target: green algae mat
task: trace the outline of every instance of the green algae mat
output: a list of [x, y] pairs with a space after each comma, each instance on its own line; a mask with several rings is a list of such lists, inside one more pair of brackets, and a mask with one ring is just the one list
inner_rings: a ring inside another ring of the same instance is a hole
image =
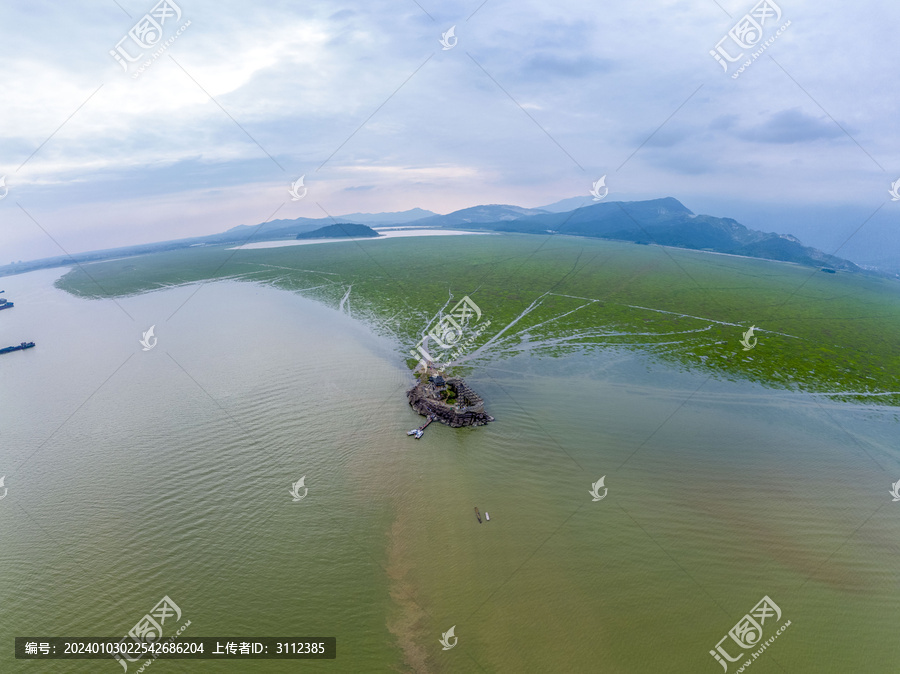
[[561, 236], [473, 234], [327, 243], [252, 249], [205, 246], [73, 267], [56, 285], [81, 297], [108, 298], [221, 279], [236, 279], [275, 286], [311, 297], [371, 324], [381, 333], [392, 336], [413, 367], [418, 358], [411, 355], [423, 333], [465, 295], [475, 302], [490, 325], [451, 364], [449, 372], [463, 374], [471, 367], [523, 353], [552, 356], [609, 348], [639, 350], [668, 364], [725, 379], [747, 379], [773, 388], [820, 393], [833, 399], [893, 406], [900, 405], [896, 376], [900, 371], [900, 282], [873, 276], [826, 272], [799, 265], [688, 250]]

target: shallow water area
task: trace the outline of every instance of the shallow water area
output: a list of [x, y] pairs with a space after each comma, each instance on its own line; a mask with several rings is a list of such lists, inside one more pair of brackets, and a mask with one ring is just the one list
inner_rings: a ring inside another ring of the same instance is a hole
[[[404, 433], [424, 420], [409, 409], [404, 392], [413, 382], [404, 361], [404, 348], [338, 311], [290, 292], [236, 280], [187, 285], [114, 300], [81, 300], [51, 286], [58, 270], [5, 278], [2, 285], [17, 307], [0, 314], [0, 335], [9, 343], [33, 339], [37, 348], [0, 356], [0, 404], [4, 410], [0, 467], [9, 495], [0, 501], [2, 640], [28, 635], [118, 636], [124, 634], [165, 595], [192, 621], [184, 636], [337, 636], [337, 660], [295, 664], [311, 671], [684, 672], [719, 671], [708, 651], [766, 594], [794, 624], [753, 665], [755, 671], [852, 672], [860, 663], [894, 661], [899, 650], [889, 632], [900, 591], [894, 572], [899, 527], [888, 492], [897, 460], [895, 410], [854, 405], [669, 368], [642, 354], [618, 349], [554, 358], [523, 355], [476, 366], [466, 377], [497, 421], [481, 428], [452, 429], [433, 423], [418, 442]], [[162, 671], [285, 671], [283, 663], [257, 660], [233, 664], [171, 660], [152, 665]], [[119, 671], [117, 663], [58, 660], [53, 672]], [[438, 639], [453, 625], [459, 643], [445, 652]], [[308, 495], [295, 503], [289, 489], [303, 476]], [[602, 475], [609, 492], [596, 502], [589, 490]], [[0, 656], [3, 669], [23, 669], [7, 648]], [[151, 325], [157, 342], [147, 351], [140, 340]], [[492, 515], [479, 525], [473, 508]]]
[[260, 249], [323, 243], [332, 243], [344, 241], [375, 241], [394, 238], [400, 238], [430, 236], [488, 235], [487, 233], [446, 229], [408, 228], [395, 227], [391, 228], [373, 228], [381, 235], [377, 237], [351, 237], [293, 240], [264, 241], [244, 244], [228, 250], [247, 249]]

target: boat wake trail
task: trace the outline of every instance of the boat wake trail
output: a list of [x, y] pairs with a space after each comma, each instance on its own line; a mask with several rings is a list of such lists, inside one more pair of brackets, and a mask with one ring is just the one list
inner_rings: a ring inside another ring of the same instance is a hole
[[339, 306], [339, 311], [343, 313], [346, 304], [347, 310], [346, 312], [349, 317], [350, 315], [349, 298], [352, 288], [352, 284], [350, 284], [345, 294], [341, 300]]
[[529, 352], [537, 355], [571, 353], [581, 350], [606, 347], [641, 348], [655, 350], [662, 348], [668, 352], [701, 349], [711, 343], [720, 343], [712, 333], [719, 327], [741, 327], [722, 321], [647, 307], [623, 304], [611, 304], [595, 298], [556, 294], [548, 291], [540, 295], [502, 329], [468, 354], [460, 355], [451, 365], [457, 365], [506, 358]]

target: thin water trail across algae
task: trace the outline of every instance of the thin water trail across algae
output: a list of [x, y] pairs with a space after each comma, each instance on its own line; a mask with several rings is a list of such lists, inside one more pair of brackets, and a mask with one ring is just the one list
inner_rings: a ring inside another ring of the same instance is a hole
[[[97, 263], [70, 270], [56, 285], [84, 297], [116, 297], [182, 284], [228, 279], [267, 284], [300, 293], [342, 310], [370, 323], [376, 330], [395, 339], [400, 352], [409, 352], [439, 308], [468, 294], [491, 321], [491, 326], [458, 361], [458, 373], [520, 353], [554, 356], [614, 347], [640, 351], [668, 364], [724, 379], [747, 379], [773, 388], [820, 393], [842, 400], [900, 407], [897, 382], [900, 366], [900, 282], [865, 275], [831, 274], [792, 264], [582, 238], [500, 235], [414, 238], [233, 251], [220, 247], [196, 248]], [[742, 348], [741, 337], [752, 324], [758, 341], [750, 351]]]

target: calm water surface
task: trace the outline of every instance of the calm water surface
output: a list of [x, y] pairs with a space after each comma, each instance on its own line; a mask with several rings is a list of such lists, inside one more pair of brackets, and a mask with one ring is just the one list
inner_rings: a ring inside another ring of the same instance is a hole
[[[337, 636], [338, 656], [335, 661], [157, 661], [150, 671], [517, 672], [721, 672], [708, 651], [766, 594], [792, 624], [751, 667], [754, 672], [894, 671], [900, 650], [893, 628], [900, 597], [897, 575], [900, 528], [889, 485], [899, 479], [896, 414], [892, 410], [848, 405], [665, 369], [640, 356], [610, 351], [602, 356], [503, 360], [468, 377], [498, 421], [479, 430], [431, 426], [419, 442], [404, 433], [421, 422], [403, 396], [411, 381], [399, 346], [334, 310], [285, 291], [238, 282], [185, 286], [114, 301], [83, 301], [51, 287], [58, 270], [0, 279], [16, 308], [0, 313], [2, 345], [35, 340], [37, 348], [0, 357], [0, 468], [8, 493], [0, 505], [0, 671], [118, 672], [113, 661], [58, 661], [48, 669], [12, 658], [14, 635], [122, 636], [166, 594], [181, 608], [187, 636]], [[593, 503], [590, 485], [605, 474], [608, 497]], [[290, 485], [305, 475], [308, 496], [292, 503]], [[454, 624], [458, 645], [444, 652], [438, 638]], [[138, 340], [152, 324], [159, 343], [145, 352]], [[477, 524], [472, 507], [491, 513], [491, 523]]]

